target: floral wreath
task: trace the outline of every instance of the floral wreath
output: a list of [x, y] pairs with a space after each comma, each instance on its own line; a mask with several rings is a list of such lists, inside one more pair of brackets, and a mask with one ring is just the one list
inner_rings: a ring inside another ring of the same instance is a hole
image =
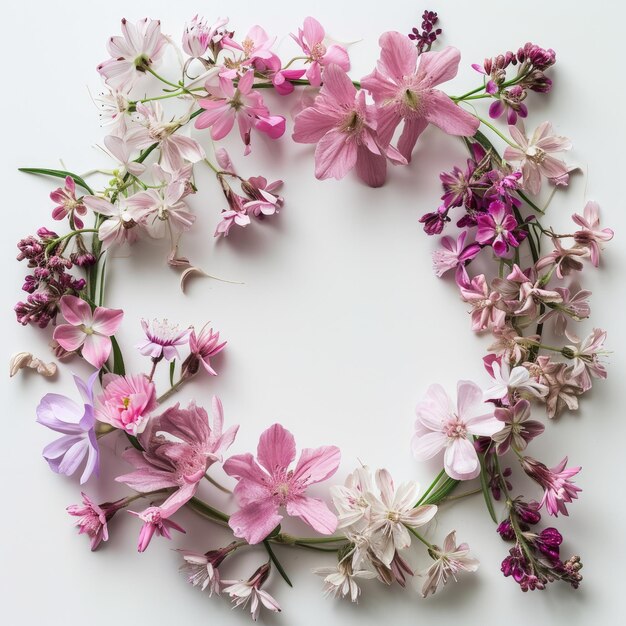
[[[43, 227], [18, 243], [19, 256], [29, 267], [23, 288], [29, 295], [15, 306], [18, 321], [45, 329], [54, 324], [51, 346], [59, 361], [78, 356], [96, 369], [86, 381], [74, 376], [80, 400], [47, 393], [36, 408], [37, 422], [62, 435], [44, 448], [43, 455], [53, 472], [69, 476], [79, 473], [81, 485], [99, 474], [99, 438], [122, 432], [129, 442], [122, 456], [129, 467], [115, 479], [132, 491], [117, 501], [96, 504], [83, 492], [83, 503], [67, 507], [94, 550], [108, 540], [110, 520], [124, 508], [140, 521], [138, 551], [144, 552], [154, 537], [186, 532], [175, 520], [177, 510], [186, 505], [211, 522], [229, 526], [235, 539], [226, 546], [202, 546], [203, 551], [179, 550], [186, 580], [210, 595], [224, 595], [257, 617], [261, 608], [281, 610], [266, 585], [273, 569], [291, 586], [275, 548], [301, 548], [322, 552], [328, 564], [316, 570], [327, 593], [357, 602], [365, 578], [404, 587], [414, 572], [405, 557], [411, 545], [424, 548], [430, 560], [420, 591], [426, 597], [479, 565], [453, 531], [435, 545], [421, 529], [435, 518], [440, 504], [480, 492], [500, 537], [511, 545], [500, 569], [526, 592], [559, 580], [579, 587], [581, 559], [561, 556], [562, 536], [555, 527], [540, 527], [541, 517], [563, 515], [582, 490], [572, 481], [582, 468], [569, 466], [567, 456], [551, 468], [525, 453], [529, 442], [544, 432], [544, 423], [531, 417], [531, 408], [543, 405], [548, 418], [578, 407], [578, 398], [607, 373], [601, 361], [606, 332], [596, 328], [581, 341], [570, 324], [590, 317], [589, 294], [575, 279], [587, 263], [599, 267], [601, 247], [614, 233], [599, 226], [599, 206], [591, 201], [573, 217], [573, 232], [559, 233], [542, 224], [547, 206], [539, 207], [537, 196], [543, 185], [565, 186], [574, 168], [554, 155], [571, 147], [546, 121], [528, 135], [523, 126], [528, 101], [552, 90], [552, 80], [545, 74], [555, 62], [555, 52], [530, 43], [472, 66], [481, 76], [480, 85], [461, 96], [449, 96], [437, 87], [456, 75], [461, 55], [453, 46], [431, 51], [441, 34], [436, 13], [425, 11], [420, 29], [382, 34], [377, 68], [357, 82], [350, 78], [347, 46], [328, 42], [323, 27], [310, 16], [292, 37], [301, 51], [285, 65], [273, 50], [274, 40], [258, 25], [238, 40], [225, 18], [211, 25], [196, 16], [184, 29], [181, 52], [156, 20], [121, 21], [122, 34], [106, 42], [110, 58], [96, 66], [108, 90], [97, 99], [107, 129], [103, 149], [115, 163], [104, 186], [94, 191], [84, 177], [64, 170], [26, 168], [22, 171], [62, 178], [65, 185], [52, 192], [52, 218], [70, 227], [64, 235]], [[343, 178], [352, 168], [367, 185], [380, 186], [386, 181], [387, 165], [406, 166], [422, 131], [429, 125], [462, 139], [469, 153], [466, 163], [440, 175], [444, 191], [439, 208], [419, 218], [427, 235], [439, 235], [455, 219], [458, 235], [444, 236], [432, 259], [437, 276], [453, 270], [461, 298], [471, 309], [471, 330], [494, 335], [483, 362], [494, 383], [487, 391], [468, 381], [459, 381], [454, 404], [441, 386], [432, 385], [418, 406], [411, 451], [418, 460], [441, 458], [442, 470], [423, 493], [413, 480], [396, 487], [388, 470], [357, 467], [342, 484], [330, 487], [330, 502], [306, 494], [309, 486], [332, 478], [341, 462], [338, 447], [303, 448], [297, 462], [294, 436], [279, 423], [262, 432], [256, 452], [224, 456], [235, 440], [238, 426], [225, 427], [221, 401], [213, 396], [211, 414], [193, 402], [186, 407], [165, 404], [183, 384], [196, 376], [217, 375], [210, 360], [227, 346], [212, 328], [181, 328], [166, 321], [142, 322], [143, 338], [136, 348], [150, 361], [147, 373], [127, 373], [116, 336], [124, 311], [103, 306], [109, 250], [130, 245], [144, 235], [170, 241], [168, 264], [181, 272], [181, 286], [201, 270], [179, 253], [181, 235], [195, 224], [187, 199], [196, 191], [193, 166], [211, 168], [227, 200], [214, 234], [218, 238], [276, 215], [283, 207], [279, 181], [240, 176], [224, 148], [215, 148], [210, 158], [197, 140], [182, 132], [192, 125], [218, 142], [237, 127], [247, 156], [256, 132], [278, 140], [285, 132], [286, 118], [270, 112], [261, 94], [269, 89], [283, 96], [299, 93], [292, 137], [295, 142], [315, 144], [315, 178]], [[256, 545], [268, 553], [256, 571], [241, 579], [225, 579], [221, 563]], [[234, 513], [228, 514], [198, 496], [203, 480], [232, 495]], [[11, 376], [24, 367], [52, 377], [57, 367], [25, 352], [12, 357]], [[536, 484], [536, 501], [516, 493], [509, 460]], [[180, 78], [165, 78], [156, 71], [167, 49], [175, 49], [180, 65]], [[284, 516], [300, 518], [318, 534], [304, 538], [283, 530]], [[171, 388], [157, 393], [154, 371], [168, 361]], [[232, 492], [212, 477], [216, 465], [237, 482]], [[479, 478], [480, 487], [451, 495], [462, 482]], [[183, 114], [164, 113], [170, 101], [186, 108]], [[139, 86], [151, 84], [163, 90], [148, 98]], [[473, 105], [488, 101], [488, 115], [482, 118]], [[546, 344], [543, 335], [548, 321], [555, 341]], [[488, 274], [473, 272], [480, 254]], [[85, 227], [84, 218], [91, 211], [94, 227]], [[499, 515], [493, 501], [505, 503]], [[140, 500], [138, 511], [127, 508]]]

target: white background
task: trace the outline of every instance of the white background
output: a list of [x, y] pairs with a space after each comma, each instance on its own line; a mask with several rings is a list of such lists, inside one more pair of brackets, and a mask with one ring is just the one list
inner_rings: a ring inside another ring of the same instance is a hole
[[[434, 278], [429, 255], [434, 244], [421, 230], [417, 217], [438, 205], [438, 172], [464, 160], [461, 143], [430, 128], [424, 135], [410, 167], [393, 169], [386, 187], [371, 191], [350, 175], [343, 181], [315, 182], [311, 147], [254, 136], [253, 154], [244, 160], [235, 140], [231, 152], [241, 174], [284, 179], [285, 210], [280, 215], [216, 243], [212, 236], [224, 200], [208, 170], [197, 169], [201, 192], [192, 202], [199, 218], [182, 250], [210, 273], [245, 285], [198, 279], [181, 295], [175, 273], [164, 265], [167, 248], [153, 242], [135, 248], [132, 258], [116, 258], [106, 302], [127, 312], [119, 337], [135, 370], [147, 366], [130, 348], [140, 339], [140, 317], [167, 317], [184, 325], [211, 320], [230, 345], [216, 362], [219, 378], [200, 378], [178, 395], [207, 405], [213, 392], [223, 397], [227, 422], [242, 424], [233, 452], [253, 450], [261, 430], [278, 420], [292, 430], [300, 447], [334, 443], [343, 449], [339, 480], [361, 460], [373, 467], [387, 467], [398, 480], [417, 479], [425, 485], [437, 470], [436, 464], [417, 465], [409, 451], [414, 406], [432, 381], [453, 389], [459, 377], [489, 383], [480, 361], [488, 340], [472, 337], [467, 313], [450, 282]], [[283, 614], [262, 617], [266, 624], [410, 624], [436, 621], [440, 624], [614, 623], [622, 585], [624, 497], [621, 489], [624, 433], [620, 386], [624, 379], [624, 266], [623, 144], [626, 140], [620, 43], [625, 15], [622, 4], [606, 2], [604, 15], [587, 2], [504, 2], [430, 2], [441, 15], [446, 44], [458, 45], [463, 55], [459, 77], [445, 88], [456, 95], [479, 83], [469, 64], [531, 40], [557, 51], [553, 94], [529, 97], [529, 127], [548, 119], [575, 143], [570, 158], [584, 170], [552, 203], [548, 223], [567, 228], [571, 212], [581, 212], [587, 198], [601, 202], [603, 223], [617, 232], [604, 256], [602, 271], [585, 271], [585, 285], [593, 291], [592, 323], [609, 330], [610, 376], [583, 399], [581, 411], [547, 424], [547, 434], [531, 445], [530, 453], [553, 465], [568, 453], [571, 464], [582, 464], [580, 499], [569, 508], [573, 514], [554, 523], [565, 535], [564, 554], [580, 553], [584, 562], [584, 585], [576, 592], [559, 583], [543, 593], [524, 594], [498, 571], [508, 547], [496, 534], [480, 495], [444, 508], [429, 536], [437, 542], [453, 527], [481, 561], [480, 571], [425, 601], [416, 592], [367, 583], [358, 606], [321, 598], [321, 580], [309, 570], [333, 562], [324, 555], [278, 550], [296, 586], [291, 590], [275, 575], [268, 587], [283, 606]], [[278, 36], [283, 59], [297, 52], [287, 36], [312, 12], [337, 40], [358, 41], [350, 49], [355, 79], [369, 72], [378, 56], [377, 35], [386, 30], [410, 31], [424, 8], [414, 2], [319, 1], [314, 9], [301, 4], [240, 2], [220, 5], [184, 1], [11, 3], [3, 12], [2, 178], [3, 359], [22, 349], [45, 355], [48, 334], [16, 325], [12, 311], [26, 268], [14, 262], [16, 240], [43, 225], [52, 226], [48, 196], [56, 182], [18, 174], [17, 166], [58, 167], [61, 158], [68, 169], [80, 172], [106, 162], [94, 145], [103, 136], [88, 91], [99, 91], [96, 63], [106, 58], [105, 38], [119, 32], [119, 18], [160, 17], [164, 31], [178, 40], [185, 21], [203, 10], [209, 20], [226, 14], [240, 36], [256, 22]], [[30, 375], [3, 378], [3, 405], [0, 621], [8, 626], [38, 624], [247, 623], [248, 616], [191, 588], [176, 571], [180, 560], [170, 548], [185, 547], [202, 551], [225, 543], [228, 535], [184, 510], [179, 519], [189, 532], [170, 543], [157, 538], [143, 556], [135, 552], [139, 522], [122, 512], [110, 525], [111, 541], [92, 555], [85, 537], [77, 537], [63, 508], [79, 499], [78, 481], [51, 474], [39, 452], [54, 435], [33, 421], [38, 398], [50, 391], [74, 394], [70, 370], [83, 371], [76, 363], [63, 367], [55, 383]], [[106, 441], [102, 485], [88, 484], [87, 491], [100, 500], [123, 494], [123, 488], [111, 482], [124, 441]], [[262, 549], [235, 563], [230, 576], [244, 576], [265, 558]], [[273, 111], [287, 114], [294, 101], [271, 100]], [[411, 560], [418, 570], [428, 565], [422, 553]]]

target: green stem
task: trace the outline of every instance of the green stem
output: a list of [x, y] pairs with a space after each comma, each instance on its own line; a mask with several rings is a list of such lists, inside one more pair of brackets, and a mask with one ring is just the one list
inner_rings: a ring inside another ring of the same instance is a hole
[[218, 521], [227, 524], [230, 518], [230, 516], [210, 505], [197, 497], [193, 497], [187, 502], [195, 511], [208, 517], [214, 521]]
[[425, 501], [427, 497], [445, 474], [445, 469], [442, 469], [418, 501], [415, 506], [419, 506]]
[[222, 485], [217, 481], [208, 475], [208, 471], [206, 474], [205, 472], [204, 478], [211, 484], [221, 491], [228, 494], [232, 494], [232, 491]]
[[502, 133], [492, 124], [483, 118], [477, 115], [474, 115], [481, 123], [489, 128], [511, 147], [517, 148], [516, 144], [514, 143]]
[[431, 550], [433, 550], [434, 546], [429, 542], [412, 527], [410, 526], [406, 526], [406, 527], [409, 531], [411, 533], [420, 541], [425, 545]]
[[481, 493], [483, 488], [477, 488], [470, 491], [464, 493], [446, 497], [441, 500], [441, 503], [462, 499], [462, 498]]
[[270, 559], [282, 577], [289, 586], [294, 587], [290, 580], [287, 574], [279, 560], [277, 558], [274, 552], [271, 547], [270, 543], [268, 539], [263, 541], [263, 543], [265, 548], [268, 553]]
[[181, 88], [180, 84], [176, 84], [169, 81], [158, 74], [150, 67], [147, 67], [146, 70], [148, 72], [162, 82], [178, 90], [182, 89]]

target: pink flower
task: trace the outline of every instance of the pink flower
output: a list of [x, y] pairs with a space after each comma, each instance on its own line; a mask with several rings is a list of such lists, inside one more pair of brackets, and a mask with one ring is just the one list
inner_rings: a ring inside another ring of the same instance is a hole
[[185, 27], [182, 42], [183, 49], [190, 57], [197, 58], [203, 56], [217, 34], [218, 30], [228, 23], [228, 18], [219, 18], [218, 21], [209, 27], [204, 19], [195, 15], [191, 21]]
[[378, 131], [381, 143], [385, 146], [390, 142], [399, 123], [404, 120], [404, 128], [398, 144], [399, 151], [409, 162], [417, 139], [430, 122], [448, 134], [466, 136], [473, 136], [480, 124], [475, 117], [458, 106], [443, 92], [433, 87], [453, 78], [457, 73], [461, 52], [449, 46], [440, 52], [425, 52], [419, 55], [418, 50], [406, 36], [398, 32], [387, 32], [380, 36], [381, 55], [376, 69], [361, 81], [362, 87], [371, 92], [378, 110]]
[[456, 581], [456, 576], [460, 571], [474, 572], [478, 569], [479, 563], [477, 559], [469, 557], [469, 545], [465, 543], [456, 546], [456, 531], [453, 530], [445, 537], [442, 549], [435, 545], [428, 553], [435, 561], [429, 568], [425, 574], [426, 578], [421, 591], [423, 597], [436, 593], [440, 586], [444, 586], [451, 577]]
[[365, 104], [365, 91], [357, 91], [347, 74], [339, 66], [332, 64], [325, 69], [324, 83], [312, 106], [304, 109], [296, 116], [293, 138], [297, 143], [316, 143], [315, 156], [315, 176], [319, 179], [333, 178], [341, 179], [355, 166], [359, 177], [370, 186], [377, 187], [384, 183], [386, 176], [386, 157], [397, 163], [405, 163], [404, 159], [394, 148], [381, 149], [376, 133], [376, 114], [372, 107]]
[[589, 390], [592, 386], [592, 378], [607, 379], [607, 372], [605, 366], [599, 361], [599, 356], [607, 352], [603, 348], [606, 338], [607, 332], [601, 329], [595, 328], [583, 341], [577, 340], [575, 345], [569, 345], [564, 348], [569, 358], [573, 359], [574, 363], [571, 372], [571, 377], [577, 379], [583, 391]]
[[171, 540], [170, 528], [182, 533], [186, 532], [183, 528], [168, 518], [161, 507], [151, 506], [142, 512], [128, 511], [131, 514], [137, 517], [144, 522], [141, 529], [139, 538], [138, 547], [138, 552], [144, 552], [150, 543], [152, 538], [155, 534]]
[[113, 374], [106, 374], [103, 378], [103, 393], [97, 398], [96, 411], [96, 418], [100, 421], [104, 422], [135, 436], [144, 431], [150, 412], [157, 407], [155, 385], [143, 375], [133, 375], [121, 376]]
[[262, 605], [273, 612], [280, 612], [281, 609], [277, 601], [267, 592], [261, 588], [269, 576], [270, 568], [270, 564], [266, 563], [257, 569], [248, 581], [222, 580], [224, 587], [223, 591], [231, 597], [235, 607], [246, 607], [250, 602], [250, 610], [253, 621], [257, 620]]
[[240, 134], [245, 146], [244, 154], [250, 154], [250, 134], [253, 127], [267, 134], [272, 138], [278, 138], [284, 133], [285, 125], [285, 119], [281, 116], [271, 116], [263, 103], [261, 95], [252, 89], [254, 78], [254, 70], [249, 70], [238, 81], [236, 89], [231, 79], [223, 76], [219, 76], [219, 87], [213, 87], [207, 84], [208, 97], [199, 100], [198, 104], [204, 110], [195, 121], [195, 127], [199, 129], [211, 128], [211, 138], [219, 141], [231, 132], [236, 120], [238, 125]]
[[251, 453], [229, 457], [224, 466], [224, 471], [239, 480], [234, 492], [241, 507], [230, 519], [229, 524], [236, 536], [244, 538], [251, 544], [260, 543], [284, 519], [278, 512], [283, 505], [289, 515], [298, 517], [321, 534], [332, 534], [337, 526], [337, 519], [322, 500], [304, 495], [308, 486], [326, 480], [336, 472], [340, 459], [340, 450], [334, 446], [324, 446], [316, 449], [304, 448], [294, 470], [288, 470], [296, 455], [295, 441], [291, 433], [276, 423], [261, 434], [257, 450], [258, 465]]
[[456, 280], [463, 300], [471, 305], [473, 310], [471, 314], [472, 330], [478, 332], [503, 326], [507, 314], [501, 307], [501, 295], [495, 291], [490, 291], [485, 276], [482, 274], [470, 279], [464, 266], [459, 265], [457, 269]]
[[584, 268], [580, 259], [587, 255], [587, 251], [583, 248], [576, 246], [569, 248], [563, 248], [559, 238], [554, 237], [552, 240], [555, 250], [537, 261], [534, 268], [538, 271], [550, 266], [556, 265], [556, 274], [559, 279], [563, 279], [564, 276], [568, 276], [573, 271], [580, 271]]
[[66, 295], [61, 298], [59, 304], [63, 316], [68, 323], [57, 326], [52, 336], [64, 350], [74, 351], [82, 347], [82, 355], [85, 360], [98, 369], [102, 367], [108, 358], [111, 351], [112, 346], [110, 337], [115, 334], [122, 320], [124, 314], [121, 309], [109, 309], [102, 307], [97, 307], [92, 311], [89, 304], [76, 296]]
[[[431, 458], [445, 448], [444, 467], [448, 475], [457, 480], [468, 480], [477, 476], [481, 472], [478, 457], [472, 442], [472, 435], [490, 437], [502, 428], [502, 424], [493, 415], [493, 410], [483, 403], [481, 390], [475, 383], [468, 381], [459, 381], [457, 387], [457, 407], [453, 407], [449, 398], [441, 385], [430, 385], [425, 398], [416, 408], [417, 417], [412, 444], [413, 454], [419, 461]], [[477, 415], [480, 410], [484, 412]]]
[[253, 61], [256, 59], [269, 59], [272, 55], [271, 48], [276, 41], [276, 37], [270, 38], [266, 32], [262, 27], [255, 25], [248, 32], [248, 33], [240, 45], [227, 35], [222, 40], [222, 44], [225, 48], [229, 48], [242, 51], [247, 61]]
[[333, 44], [327, 47], [324, 43], [325, 35], [325, 30], [317, 20], [312, 17], [306, 17], [302, 28], [298, 28], [298, 35], [290, 34], [308, 57], [307, 61], [310, 65], [306, 72], [306, 76], [312, 86], [317, 87], [321, 85], [321, 68], [333, 64], [337, 65], [346, 72], [351, 68], [348, 53], [343, 46]]
[[539, 435], [544, 431], [544, 425], [537, 421], [529, 419], [530, 415], [530, 403], [524, 399], [519, 399], [512, 408], [502, 407], [495, 408], [495, 417], [503, 423], [504, 427], [499, 431], [493, 434], [492, 438], [497, 444], [496, 450], [498, 455], [502, 455], [506, 453], [512, 445], [516, 451], [524, 450], [527, 446], [528, 442]]
[[160, 360], [162, 357], [169, 361], [180, 357], [176, 346], [183, 345], [188, 341], [190, 333], [190, 329], [185, 329], [181, 331], [177, 325], [169, 324], [167, 320], [160, 321], [153, 320], [151, 326], [147, 321], [142, 319], [141, 324], [147, 338], [136, 346], [142, 355], [149, 356], [153, 359]]
[[208, 327], [208, 322], [200, 331], [197, 336], [194, 328], [192, 329], [189, 338], [190, 355], [183, 364], [182, 369], [190, 375], [196, 374], [201, 364], [206, 372], [216, 377], [217, 373], [210, 364], [210, 358], [216, 355], [222, 351], [227, 343], [226, 341], [220, 342], [219, 332], [214, 332], [212, 328]]
[[215, 550], [211, 550], [203, 554], [199, 554], [191, 551], [183, 550], [178, 550], [181, 554], [185, 562], [179, 569], [185, 576], [188, 582], [195, 587], [199, 587], [203, 591], [208, 590], [209, 598], [215, 593], [219, 596], [221, 589], [221, 583], [219, 567], [226, 558], [238, 548], [238, 542], [233, 541], [228, 546]]
[[282, 196], [276, 195], [273, 193], [284, 184], [282, 180], [278, 180], [270, 183], [262, 176], [252, 177], [242, 182], [242, 188], [249, 197], [252, 198], [249, 202], [245, 202], [243, 206], [247, 213], [252, 214], [256, 217], [262, 216], [268, 216], [277, 213], [284, 203]]
[[162, 57], [167, 41], [160, 29], [160, 21], [145, 18], [134, 24], [130, 23], [124, 18], [121, 23], [122, 37], [114, 36], [110, 38], [107, 44], [108, 51], [112, 58], [105, 61], [97, 66], [97, 71], [104, 77], [105, 81], [110, 87], [122, 90], [131, 88], [140, 76], [144, 75], [147, 70]]
[[568, 173], [572, 170], [563, 162], [550, 155], [554, 153], [572, 148], [570, 140], [561, 136], [552, 135], [552, 128], [550, 122], [543, 122], [534, 132], [530, 140], [525, 136], [523, 127], [509, 126], [509, 132], [518, 147], [507, 147], [504, 152], [504, 158], [509, 161], [521, 162], [524, 189], [535, 195], [540, 192], [543, 176], [556, 183], [567, 184]]
[[578, 493], [583, 490], [573, 483], [570, 479], [581, 471], [581, 467], [566, 468], [568, 457], [564, 458], [556, 467], [549, 469], [542, 463], [530, 457], [522, 457], [521, 464], [524, 472], [544, 489], [544, 494], [539, 506], [545, 505], [547, 512], [558, 518], [558, 514], [569, 515], [565, 505], [578, 498]]
[[589, 249], [591, 261], [595, 267], [599, 267], [600, 249], [600, 244], [611, 240], [614, 234], [612, 229], [607, 228], [600, 230], [599, 225], [599, 205], [595, 202], [590, 201], [585, 206], [583, 216], [575, 213], [572, 218], [582, 229], [574, 233], [574, 240], [580, 245], [586, 246]]
[[526, 367], [518, 366], [511, 368], [510, 364], [506, 361], [500, 362], [496, 359], [492, 364], [493, 377], [496, 384], [485, 391], [484, 396], [484, 400], [499, 400], [508, 405], [510, 396], [514, 393], [528, 395], [529, 397], [540, 398], [545, 397], [548, 392], [548, 387], [534, 380]]
[[127, 242], [130, 244], [134, 243], [138, 237], [136, 226], [142, 220], [137, 211], [128, 206], [125, 198], [118, 202], [117, 206], [103, 198], [95, 196], [85, 196], [83, 199], [84, 204], [93, 211], [107, 217], [101, 224], [98, 230], [98, 237], [101, 241], [103, 245], [103, 251], [116, 244], [120, 245]]
[[223, 452], [233, 443], [239, 426], [234, 426], [224, 431], [223, 408], [220, 399], [214, 396], [212, 405], [213, 421], [211, 425], [206, 411], [192, 403], [184, 410], [177, 404], [159, 415], [151, 418], [147, 427], [139, 437], [143, 452], [131, 447], [123, 453], [124, 459], [135, 467], [134, 471], [115, 478], [138, 492], [144, 493], [161, 489], [176, 489], [160, 507], [169, 517], [194, 496], [202, 479], [210, 466], [217, 461], [221, 461]]
[[434, 251], [432, 255], [433, 263], [433, 267], [437, 276], [440, 277], [450, 269], [454, 269], [475, 257], [480, 251], [481, 247], [476, 243], [464, 246], [467, 235], [467, 231], [462, 231], [459, 235], [456, 241], [450, 237], [446, 236], [441, 239], [442, 248]]
[[74, 224], [77, 229], [81, 229], [85, 226], [83, 222], [77, 215], [85, 216], [87, 210], [82, 201], [77, 199], [75, 194], [76, 188], [75, 181], [71, 176], [67, 176], [65, 180], [65, 184], [64, 188], [59, 188], [50, 193], [50, 199], [58, 205], [53, 209], [52, 214], [53, 219], [57, 220], [61, 220], [68, 216], [72, 219]]
[[516, 220], [504, 203], [496, 200], [489, 204], [488, 213], [477, 215], [477, 227], [476, 239], [479, 244], [486, 245], [491, 245], [496, 255], [502, 257], [507, 253], [509, 246], [514, 247], [519, 246], [519, 239], [514, 232], [518, 225]]
[[96, 550], [102, 541], [108, 541], [108, 529], [107, 524], [117, 511], [126, 506], [128, 500], [122, 499], [111, 503], [95, 504], [86, 494], [81, 492], [83, 500], [83, 505], [71, 505], [67, 507], [67, 511], [70, 515], [80, 518], [75, 522], [79, 529], [79, 534], [87, 534], [91, 540], [91, 551]]
[[261, 62], [257, 60], [255, 62], [255, 68], [267, 74], [271, 79], [277, 93], [281, 95], [288, 95], [294, 91], [294, 86], [291, 81], [299, 79], [305, 74], [305, 69], [282, 69], [280, 58], [273, 54], [270, 58], [265, 59]]
[[314, 573], [323, 577], [324, 586], [323, 588], [325, 595], [330, 595], [336, 597], [349, 597], [353, 603], [357, 603], [361, 591], [355, 579], [359, 578], [366, 579], [371, 579], [376, 578], [376, 574], [372, 571], [365, 569], [354, 569], [351, 559], [345, 558], [338, 562], [335, 566], [318, 568], [313, 570]]

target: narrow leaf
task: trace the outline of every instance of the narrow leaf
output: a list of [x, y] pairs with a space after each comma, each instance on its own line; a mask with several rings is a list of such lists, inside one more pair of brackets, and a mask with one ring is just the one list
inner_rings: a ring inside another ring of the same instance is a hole
[[291, 588], [293, 585], [281, 564], [274, 553], [268, 540], [266, 538], [263, 543], [273, 564], [274, 564], [277, 570], [285, 581]]
[[111, 336], [112, 347], [113, 355], [113, 373], [120, 375], [125, 375], [125, 367], [123, 359], [121, 350], [117, 341], [115, 337]]
[[173, 387], [174, 385], [174, 380], [175, 364], [175, 360], [176, 359], [172, 360], [170, 364], [169, 369], [170, 386]]
[[480, 477], [480, 482], [486, 505], [490, 515], [494, 523], [497, 523], [497, 519], [493, 504], [491, 495], [487, 479], [483, 456], [479, 454], [480, 466], [481, 466]]
[[41, 168], [18, 168], [19, 171], [26, 173], [37, 174], [61, 178], [65, 179], [68, 175], [80, 186], [93, 196], [94, 192], [89, 186], [80, 176], [67, 171]]

